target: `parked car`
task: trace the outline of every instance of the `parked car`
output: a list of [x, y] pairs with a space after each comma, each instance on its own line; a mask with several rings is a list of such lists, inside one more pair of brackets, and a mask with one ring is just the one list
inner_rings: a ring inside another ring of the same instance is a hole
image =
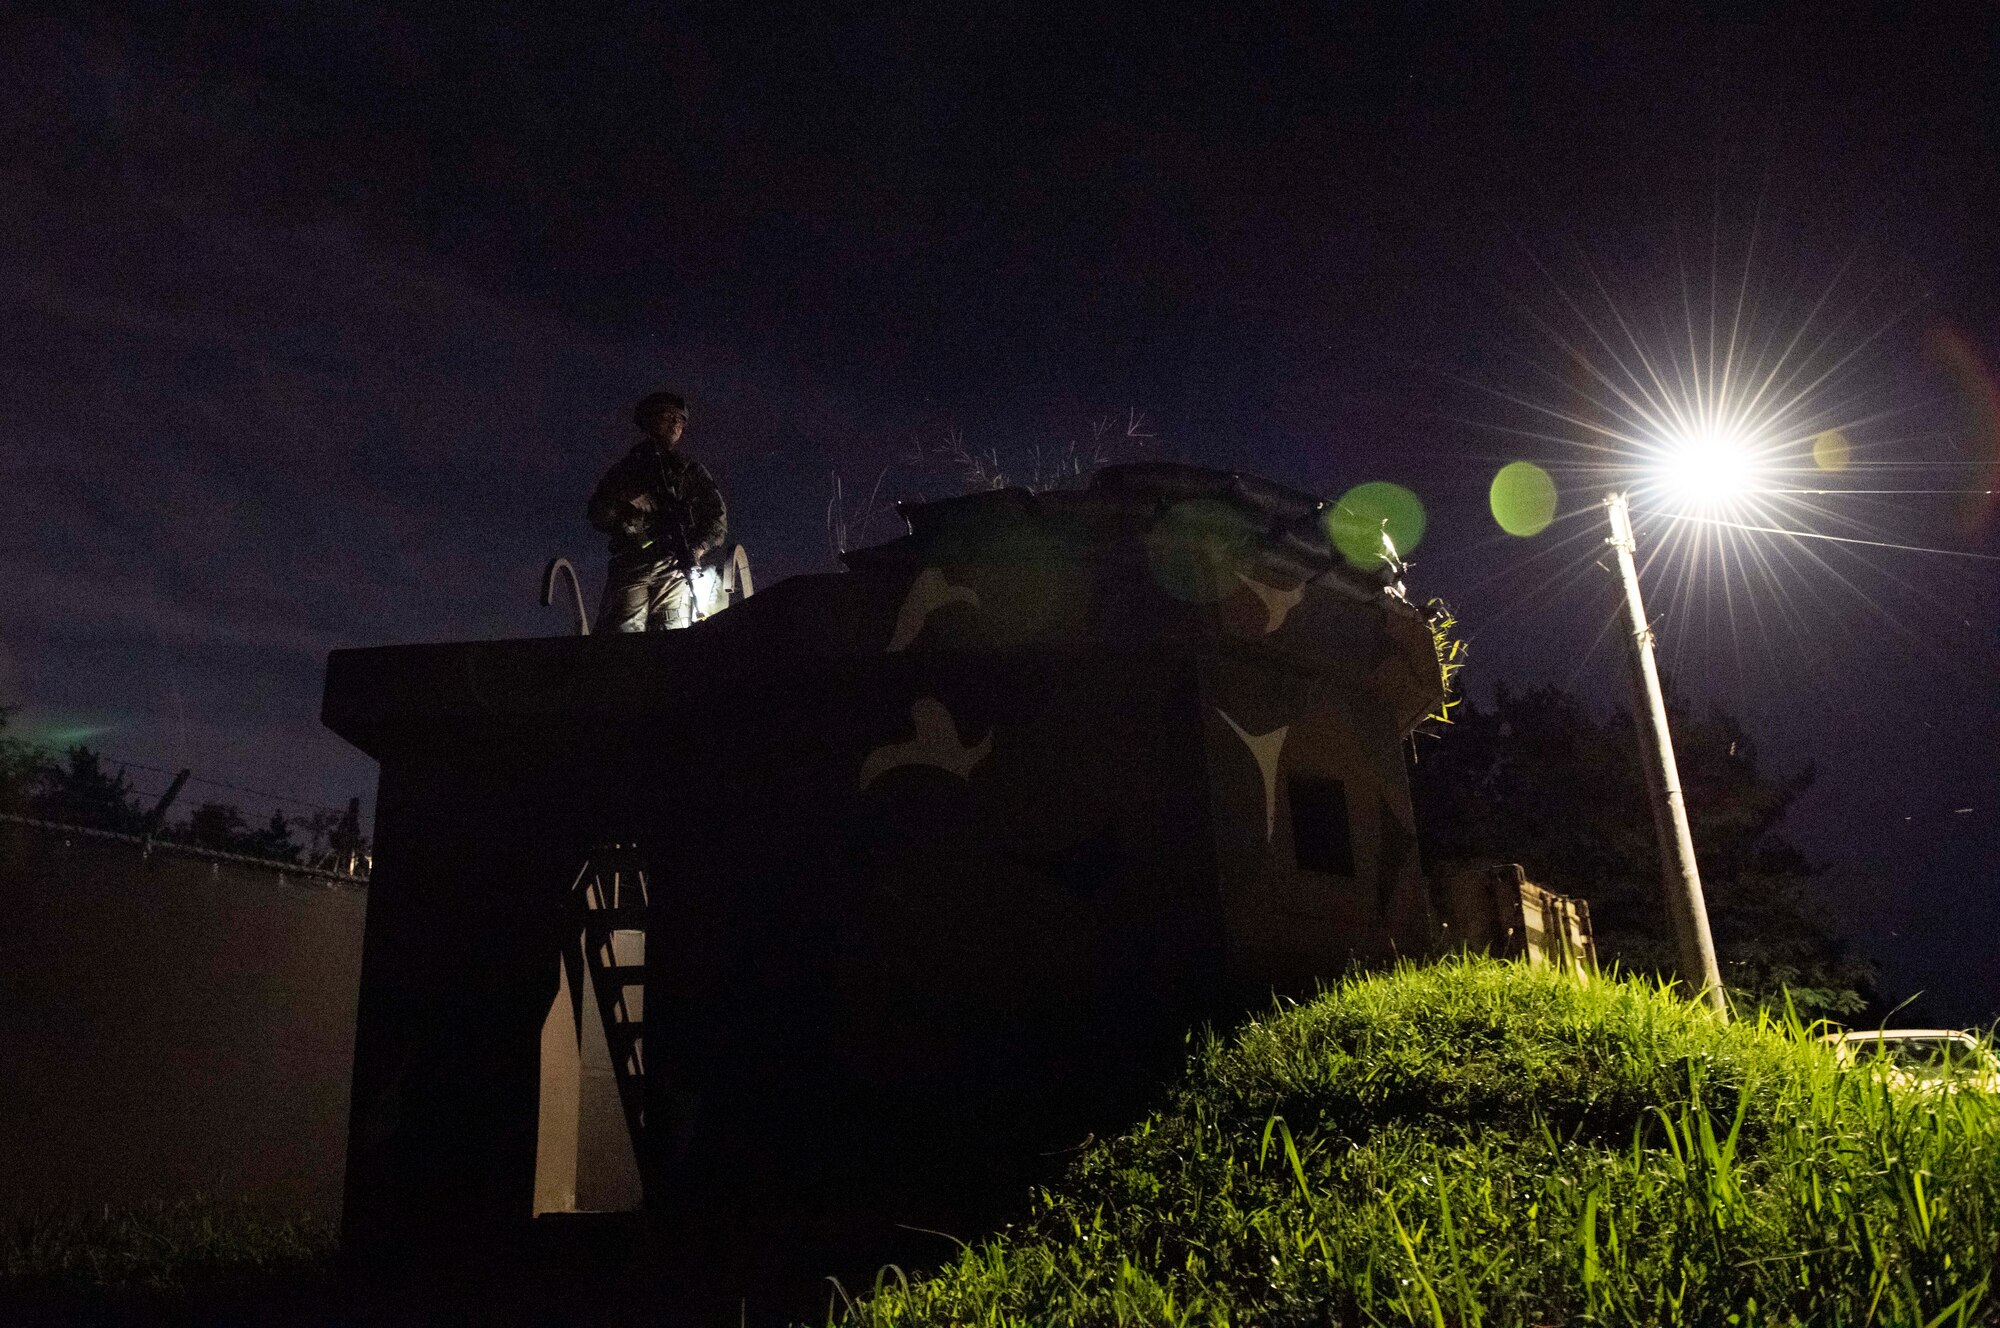
[[1880, 1072], [1896, 1087], [1928, 1091], [1957, 1091], [1968, 1088], [2000, 1095], [2000, 1062], [1991, 1047], [1964, 1031], [1931, 1029], [1854, 1030], [1826, 1037], [1842, 1064]]

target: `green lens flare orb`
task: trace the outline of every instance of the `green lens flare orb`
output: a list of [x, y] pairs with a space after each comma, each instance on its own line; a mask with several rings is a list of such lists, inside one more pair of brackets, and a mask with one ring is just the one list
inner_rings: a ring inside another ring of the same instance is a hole
[[1146, 538], [1149, 563], [1156, 581], [1167, 594], [1189, 603], [1216, 603], [1237, 586], [1236, 572], [1247, 564], [1248, 551], [1258, 532], [1245, 514], [1228, 504], [1206, 499], [1196, 499], [1174, 505], [1156, 523]]
[[1845, 435], [1838, 428], [1820, 433], [1813, 441], [1812, 455], [1815, 465], [1824, 472], [1840, 472], [1847, 469], [1851, 461], [1852, 449]]
[[1421, 539], [1427, 524], [1423, 504], [1411, 490], [1389, 482], [1368, 482], [1352, 488], [1335, 503], [1324, 518], [1327, 535], [1336, 549], [1357, 569], [1372, 571], [1382, 566], [1385, 556], [1384, 533], [1398, 558], [1407, 556]]
[[1490, 507], [1495, 520], [1504, 531], [1517, 537], [1531, 537], [1539, 534], [1552, 523], [1557, 509], [1556, 487], [1547, 472], [1532, 462], [1518, 461], [1502, 467], [1493, 480], [1489, 495]]

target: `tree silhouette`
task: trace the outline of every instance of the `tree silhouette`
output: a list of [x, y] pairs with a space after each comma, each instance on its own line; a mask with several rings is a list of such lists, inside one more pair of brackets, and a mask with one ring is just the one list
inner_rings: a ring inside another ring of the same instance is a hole
[[[1553, 686], [1516, 692], [1502, 684], [1490, 709], [1466, 702], [1436, 741], [1423, 743], [1411, 783], [1428, 868], [1455, 860], [1518, 861], [1538, 884], [1589, 900], [1601, 955], [1635, 971], [1669, 971], [1675, 949], [1661, 899], [1658, 851], [1631, 718], [1624, 710], [1596, 711], [1572, 693]], [[1724, 978], [1734, 994], [1754, 1002], [1779, 1002], [1786, 992], [1806, 1017], [1859, 1015], [1874, 1001], [1874, 973], [1828, 928], [1812, 887], [1821, 869], [1776, 829], [1791, 805], [1813, 782], [1810, 768], [1775, 777], [1760, 770], [1755, 744], [1737, 720], [1715, 709], [1695, 715], [1678, 696], [1668, 699], [1680, 775]]]
[[194, 846], [288, 863], [299, 863], [303, 852], [292, 836], [292, 827], [281, 811], [275, 811], [265, 826], [255, 829], [248, 827], [241, 809], [232, 804], [210, 801], [198, 805], [182, 823], [174, 828], [171, 837]]
[[240, 837], [241, 851], [251, 855], [288, 863], [301, 862], [301, 848], [293, 839], [290, 826], [282, 811], [274, 811], [267, 825], [261, 829], [249, 832]]
[[[51, 760], [45, 750], [8, 736], [7, 729], [18, 707], [0, 705], [0, 812], [23, 813], [68, 824], [128, 834], [148, 833], [145, 808], [137, 799], [123, 768], [107, 772], [103, 755], [79, 744], [66, 749], [60, 761]], [[369, 845], [359, 828], [359, 798], [351, 800], [345, 814], [321, 811], [297, 827], [279, 810], [262, 827], [250, 828], [239, 806], [221, 802], [203, 802], [176, 825], [151, 830], [165, 840], [292, 864], [304, 863], [306, 855], [294, 832], [302, 827], [312, 845], [314, 864], [347, 871], [349, 862], [365, 859]]]
[[36, 813], [48, 819], [127, 834], [140, 832], [145, 811], [138, 805], [122, 766], [115, 774], [106, 772], [99, 754], [78, 744], [67, 749], [60, 763], [42, 762], [38, 771], [38, 786], [31, 802]]
[[38, 780], [41, 764], [39, 753], [32, 747], [8, 736], [7, 729], [19, 707], [0, 705], [0, 812], [21, 813], [28, 809]]
[[228, 852], [241, 852], [245, 828], [241, 811], [234, 805], [217, 802], [204, 802], [192, 810], [185, 821], [176, 830], [175, 837], [195, 846]]

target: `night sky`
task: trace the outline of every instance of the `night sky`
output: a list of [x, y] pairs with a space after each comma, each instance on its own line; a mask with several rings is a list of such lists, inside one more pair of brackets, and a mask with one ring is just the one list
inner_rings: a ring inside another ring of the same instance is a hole
[[[1876, 27], [1827, 7], [1706, 6], [1624, 20], [1624, 6], [1224, 5], [395, 6], [350, 2], [23, 12], [0, 19], [0, 578], [0, 701], [22, 702], [29, 736], [85, 739], [125, 759], [332, 804], [373, 790], [373, 766], [317, 725], [325, 653], [353, 645], [560, 633], [568, 619], [534, 601], [542, 562], [560, 551], [601, 585], [601, 539], [581, 519], [590, 485], [630, 440], [630, 403], [657, 386], [690, 398], [689, 450], [715, 470], [762, 582], [831, 566], [824, 516], [834, 471], [853, 495], [919, 443], [959, 435], [1012, 459], [1143, 411], [1150, 456], [1246, 470], [1330, 496], [1368, 479], [1406, 484], [1429, 509], [1411, 586], [1453, 604], [1472, 643], [1471, 691], [1547, 680], [1621, 698], [1610, 579], [1592, 566], [1599, 459], [1545, 411], [1591, 396], [1586, 367], [1562, 352], [1622, 311], [1649, 345], [1719, 294], [1769, 348], [1808, 328], [1800, 362], [1832, 373], [1802, 411], [1847, 433], [1862, 464], [1841, 485], [1955, 490], [1995, 484], [2000, 12], [1972, 3], [1885, 8]], [[1852, 546], [1737, 545], [1735, 563], [1701, 572], [1658, 524], [1641, 527], [1666, 661], [1684, 692], [1742, 717], [1771, 769], [1817, 768], [1789, 828], [1829, 869], [1828, 906], [1924, 1015], [1972, 1022], [2000, 1015], [2000, 562]], [[1989, 503], [1949, 494], [1822, 496], [1794, 524], [1890, 543], [2000, 554]], [[1535, 541], [1502, 535], [1484, 503], [1496, 467], [1525, 457], [1558, 473], [1564, 517]], [[937, 471], [898, 466], [884, 493], [942, 492]]]

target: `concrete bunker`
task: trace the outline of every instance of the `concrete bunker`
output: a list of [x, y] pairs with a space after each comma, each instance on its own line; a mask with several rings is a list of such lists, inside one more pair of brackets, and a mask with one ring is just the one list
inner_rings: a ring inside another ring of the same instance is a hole
[[1176, 1066], [1188, 1030], [1367, 963], [1431, 950], [1440, 931], [1418, 862], [1401, 743], [1443, 695], [1430, 627], [1393, 582], [1352, 571], [1327, 547], [1318, 499], [1251, 478], [1185, 466], [1110, 467], [1077, 492], [996, 491], [905, 508], [908, 536], [847, 555], [847, 572], [794, 577], [684, 632], [419, 645], [336, 652], [329, 661], [324, 721], [381, 763], [375, 866], [363, 953], [344, 1223], [352, 1252], [470, 1248], [523, 1222], [536, 1205], [542, 1038], [564, 956], [579, 945], [578, 891], [619, 872], [645, 875], [643, 961], [614, 976], [644, 991], [634, 1135], [650, 1241], [719, 1290], [866, 1279], [885, 1260], [936, 1261], [950, 1248], [918, 1227], [975, 1238], [1088, 1132], [1118, 1128]]

